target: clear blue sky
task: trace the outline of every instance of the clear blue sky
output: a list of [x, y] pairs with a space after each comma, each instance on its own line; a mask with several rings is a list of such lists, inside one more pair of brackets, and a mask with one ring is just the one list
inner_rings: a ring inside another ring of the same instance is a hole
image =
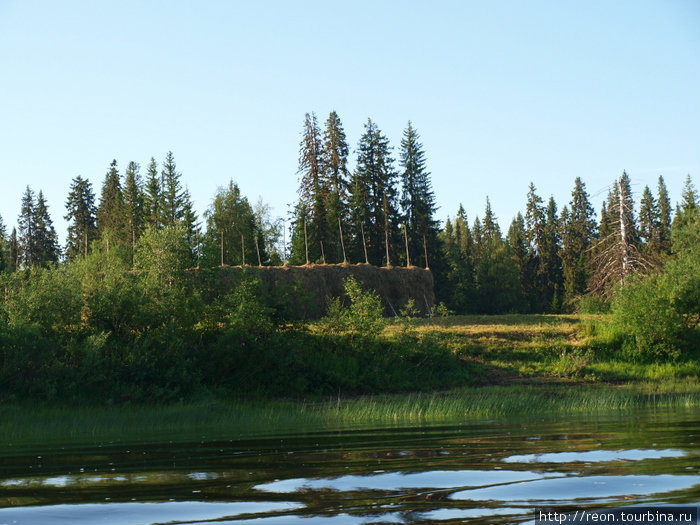
[[574, 177], [582, 176], [597, 208], [611, 183], [625, 168], [637, 193], [663, 175], [675, 202], [687, 173], [697, 182], [700, 169], [700, 0], [546, 1], [352, 1], [183, 2], [169, 1], [0, 1], [0, 213], [9, 230], [16, 223], [21, 195], [27, 185], [44, 191], [62, 242], [65, 236], [64, 205], [71, 180], [79, 174], [90, 179], [98, 194], [110, 161], [116, 158], [122, 171], [131, 159], [141, 164], [143, 173], [151, 155], [160, 162], [171, 149], [201, 215], [217, 188], [233, 178], [252, 202], [260, 196], [282, 217], [296, 197], [298, 147], [305, 112], [315, 111], [322, 122], [333, 109], [339, 113], [353, 150], [370, 116], [397, 149], [408, 119], [422, 136], [442, 221], [463, 203], [471, 220], [482, 213], [488, 195], [503, 228], [524, 205], [528, 184], [533, 181], [543, 199], [553, 195], [560, 207], [569, 200]]

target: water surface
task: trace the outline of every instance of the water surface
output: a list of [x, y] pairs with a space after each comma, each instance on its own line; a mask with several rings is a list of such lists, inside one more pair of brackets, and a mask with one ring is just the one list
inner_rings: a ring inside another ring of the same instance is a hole
[[200, 435], [196, 431], [190, 436], [150, 436], [147, 442], [50, 445], [43, 446], [5, 445], [0, 450], [0, 524], [103, 524], [107, 525], [225, 523], [267, 525], [277, 524], [376, 523], [508, 523], [532, 521], [534, 509], [544, 506], [566, 510], [588, 506], [604, 507], [637, 504], [698, 504], [700, 500], [700, 419], [694, 410], [667, 409], [580, 417], [475, 421], [456, 421], [450, 424], [403, 427], [350, 428], [261, 435]]

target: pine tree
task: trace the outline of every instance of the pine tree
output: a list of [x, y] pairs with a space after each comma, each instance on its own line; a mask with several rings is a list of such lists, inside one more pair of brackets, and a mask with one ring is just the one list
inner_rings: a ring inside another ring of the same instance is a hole
[[[403, 168], [401, 175], [402, 192], [400, 202], [404, 224], [408, 230], [408, 248], [410, 259], [414, 264], [425, 257], [425, 252], [437, 255], [438, 224], [434, 217], [436, 209], [434, 194], [431, 187], [430, 174], [426, 169], [423, 147], [419, 140], [419, 136], [409, 120], [401, 144], [399, 165]], [[428, 261], [424, 261], [423, 266], [428, 266]]]
[[35, 224], [34, 231], [37, 253], [36, 263], [44, 265], [58, 262], [60, 251], [56, 232], [51, 218], [49, 213], [47, 204], [42, 191], [40, 190], [37, 196], [34, 215], [35, 219]]
[[162, 228], [163, 202], [162, 190], [163, 184], [157, 168], [157, 163], [152, 156], [147, 171], [147, 178], [144, 193], [144, 209], [145, 225], [157, 229]]
[[393, 166], [394, 159], [390, 157], [391, 149], [388, 140], [369, 118], [365, 126], [365, 131], [358, 144], [356, 170], [352, 188], [351, 206], [361, 208], [351, 210], [354, 220], [355, 236], [362, 227], [365, 232], [366, 246], [370, 262], [376, 264], [380, 261], [387, 265], [392, 264], [394, 245], [398, 243], [398, 233], [396, 229], [398, 222], [398, 213], [396, 205], [396, 173]]
[[99, 236], [103, 241], [107, 249], [119, 245], [129, 246], [126, 228], [126, 213], [120, 179], [116, 160], [113, 160], [107, 173], [102, 188], [100, 202], [97, 211], [97, 225]]
[[67, 214], [63, 217], [69, 222], [66, 249], [66, 256], [68, 260], [74, 260], [79, 254], [84, 256], [88, 254], [90, 243], [97, 238], [95, 197], [90, 182], [78, 175], [72, 182], [66, 204]]
[[170, 150], [166, 155], [161, 174], [162, 178], [162, 183], [161, 187], [162, 193], [161, 222], [165, 227], [177, 225], [183, 217], [185, 205], [184, 198], [184, 192], [181, 182], [181, 173], [177, 172], [173, 153]]

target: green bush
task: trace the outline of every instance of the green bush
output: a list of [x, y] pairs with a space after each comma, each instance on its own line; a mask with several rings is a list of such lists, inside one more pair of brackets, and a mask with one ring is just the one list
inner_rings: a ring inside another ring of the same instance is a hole
[[352, 276], [344, 280], [345, 293], [350, 302], [349, 306], [345, 307], [340, 299], [336, 298], [331, 301], [326, 315], [322, 320], [322, 326], [327, 330], [333, 333], [347, 332], [365, 338], [374, 338], [384, 329], [386, 322], [383, 316], [383, 306], [377, 293], [373, 291], [364, 291], [360, 285]]

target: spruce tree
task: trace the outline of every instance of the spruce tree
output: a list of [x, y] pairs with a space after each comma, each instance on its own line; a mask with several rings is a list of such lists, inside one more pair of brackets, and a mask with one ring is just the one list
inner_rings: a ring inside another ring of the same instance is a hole
[[18, 265], [24, 268], [29, 268], [38, 263], [38, 246], [35, 229], [36, 223], [36, 206], [34, 193], [28, 185], [22, 197], [20, 213], [18, 217], [18, 230], [17, 235], [18, 253], [17, 257]]
[[361, 207], [363, 210], [352, 210], [356, 222], [354, 226], [356, 236], [359, 229], [364, 228], [369, 262], [390, 265], [395, 252], [394, 245], [399, 243], [397, 226], [398, 220], [396, 182], [397, 175], [393, 167], [394, 159], [390, 157], [391, 151], [388, 140], [369, 118], [365, 126], [365, 131], [358, 144], [355, 176], [353, 181], [351, 201], [353, 206]]
[[247, 198], [242, 195], [238, 186], [233, 181], [229, 181], [228, 187], [218, 189], [210, 207], [205, 213], [207, 228], [205, 238], [203, 242], [203, 252], [204, 264], [208, 266], [225, 265], [257, 264], [257, 257], [255, 243], [255, 236], [258, 229], [255, 220], [255, 216]]
[[87, 256], [91, 242], [97, 238], [95, 197], [90, 182], [78, 175], [72, 182], [66, 204], [67, 214], [63, 217], [69, 222], [66, 249], [66, 258], [71, 261], [79, 255]]
[[[562, 227], [563, 247], [562, 264], [563, 268], [565, 304], [571, 307], [575, 299], [586, 293], [590, 274], [591, 248], [595, 240], [596, 230], [595, 214], [583, 181], [578, 177], [574, 181], [570, 204]], [[604, 205], [602, 213], [605, 217], [602, 222], [607, 222], [607, 213]], [[562, 219], [564, 219], [564, 210], [562, 210]]]
[[183, 229], [185, 233], [186, 241], [189, 250], [190, 258], [188, 262], [192, 265], [198, 265], [201, 255], [201, 230], [197, 215], [188, 189], [186, 188], [183, 194], [183, 207], [181, 223], [183, 224]]
[[[305, 216], [300, 218], [305, 229], [307, 242], [303, 244], [303, 259], [306, 260], [306, 252], [308, 248], [310, 262], [320, 262], [325, 254], [325, 248], [329, 246], [330, 233], [327, 212], [327, 207], [330, 200], [330, 189], [325, 177], [323, 144], [315, 113], [306, 113], [299, 152], [299, 164], [297, 172], [300, 176], [299, 196], [305, 211]], [[293, 251], [299, 247], [292, 242], [292, 260], [301, 259], [300, 255]]]
[[102, 188], [100, 202], [97, 211], [97, 225], [99, 237], [102, 239], [107, 249], [120, 245], [129, 245], [126, 228], [126, 213], [121, 185], [120, 177], [117, 166], [117, 161], [113, 160], [107, 173]]
[[528, 262], [525, 274], [523, 293], [531, 311], [540, 313], [544, 311], [548, 303], [546, 287], [546, 280], [542, 268], [542, 248], [545, 241], [545, 212], [542, 199], [537, 195], [534, 184], [530, 182], [527, 199], [525, 218], [525, 225], [526, 243], [528, 255]]
[[438, 299], [445, 302], [450, 309], [460, 313], [474, 313], [475, 307], [474, 273], [472, 259], [472, 241], [466, 213], [461, 203], [453, 224], [449, 218], [442, 233], [442, 246], [441, 250], [445, 266], [445, 270], [434, 275], [436, 294]]
[[17, 231], [14, 226], [9, 238], [9, 269], [12, 271], [17, 271], [19, 264], [19, 243], [18, 238]]
[[341, 228], [344, 236], [349, 229], [349, 215], [348, 210], [349, 188], [350, 183], [347, 162], [349, 151], [343, 126], [336, 112], [332, 111], [327, 120], [323, 136], [322, 159], [322, 165], [324, 173], [324, 178], [329, 190], [326, 215], [329, 247], [325, 255], [330, 262], [343, 262], [343, 244], [340, 238]]
[[47, 204], [42, 191], [40, 190], [37, 196], [34, 215], [35, 219], [34, 231], [37, 253], [36, 264], [45, 265], [58, 262], [60, 252], [57, 235], [51, 218], [49, 213]]
[[543, 243], [540, 249], [541, 265], [541, 272], [544, 292], [543, 303], [543, 310], [552, 313], [560, 313], [562, 307], [564, 291], [563, 286], [563, 273], [561, 255], [561, 241], [559, 220], [557, 216], [557, 207], [554, 198], [550, 197], [546, 210]]
[[644, 248], [649, 255], [656, 257], [660, 256], [661, 252], [661, 226], [660, 215], [657, 204], [648, 186], [645, 186], [640, 202], [639, 219], [639, 234], [644, 244]]
[[161, 186], [162, 195], [161, 204], [161, 222], [166, 227], [177, 225], [183, 217], [185, 208], [184, 193], [181, 182], [181, 173], [177, 172], [176, 165], [173, 154], [170, 150], [166, 155], [161, 174], [162, 185]]
[[671, 247], [671, 205], [667, 189], [663, 177], [659, 175], [657, 187], [657, 204], [659, 212], [659, 249], [662, 254], [666, 254], [670, 253]]
[[518, 280], [518, 294], [520, 298], [520, 309], [527, 310], [527, 305], [523, 304], [525, 295], [524, 290], [528, 287], [527, 280], [530, 278], [529, 273], [529, 264], [530, 258], [527, 241], [527, 235], [525, 227], [525, 220], [522, 214], [519, 212], [511, 224], [508, 231], [507, 240], [510, 250], [512, 263], [517, 272]]
[[0, 215], [0, 271], [7, 271], [10, 267], [10, 260], [9, 262], [10, 254], [10, 244], [7, 235], [6, 228], [3, 221]]
[[610, 296], [620, 284], [624, 284], [628, 277], [634, 272], [651, 269], [654, 265], [640, 250], [640, 241], [634, 214], [634, 203], [632, 198], [630, 178], [624, 170], [622, 176], [618, 179], [609, 193], [607, 205], [604, 209], [606, 215], [601, 220], [600, 234], [594, 252], [592, 263], [593, 269], [589, 283], [589, 288], [593, 293], [604, 296]]
[[128, 165], [125, 173], [123, 189], [123, 194], [126, 218], [127, 222], [127, 234], [130, 242], [132, 257], [135, 250], [137, 241], [141, 234], [144, 228], [145, 216], [144, 195], [141, 178], [139, 171], [140, 167], [137, 163], [132, 161]]
[[144, 192], [144, 211], [145, 225], [155, 229], [162, 228], [162, 216], [163, 212], [162, 191], [163, 184], [160, 176], [158, 172], [157, 163], [152, 156], [147, 171], [147, 177]]
[[512, 263], [512, 257], [509, 246], [504, 241], [496, 218], [491, 208], [489, 199], [487, 198], [485, 213], [481, 225], [480, 246], [478, 252], [478, 258], [475, 262], [475, 280], [477, 299], [477, 308], [479, 313], [492, 314], [506, 313], [517, 309], [519, 301], [519, 282], [516, 268]]
[[[437, 243], [438, 223], [433, 217], [436, 210], [435, 199], [430, 180], [430, 174], [426, 168], [425, 156], [418, 134], [409, 121], [401, 143], [399, 163], [403, 170], [400, 175], [402, 190], [400, 202], [403, 223], [407, 226], [408, 248], [410, 259], [414, 264], [421, 260], [425, 259], [425, 252], [438, 255]], [[424, 261], [423, 266], [428, 266], [428, 261]]]

